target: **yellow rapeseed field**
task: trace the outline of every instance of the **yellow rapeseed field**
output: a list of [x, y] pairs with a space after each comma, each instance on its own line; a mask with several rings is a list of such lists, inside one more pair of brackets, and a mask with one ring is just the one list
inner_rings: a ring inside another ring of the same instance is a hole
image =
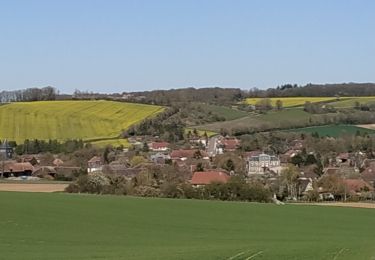
[[[273, 106], [275, 106], [277, 100], [281, 100], [283, 104], [283, 107], [292, 107], [301, 106], [305, 104], [308, 101], [312, 103], [321, 102], [328, 102], [333, 101], [331, 102], [338, 100], [334, 97], [273, 97], [268, 99], [272, 100], [271, 101]], [[246, 104], [250, 104], [255, 105], [257, 101], [258, 101], [262, 98], [250, 98], [246, 99]]]
[[20, 143], [27, 139], [39, 139], [43, 140], [52, 139], [64, 140], [69, 139], [81, 139], [85, 140], [115, 137], [119, 136], [122, 130], [127, 129], [128, 127], [156, 114], [163, 111], [164, 107], [148, 105], [107, 101], [43, 101], [39, 102], [27, 102], [13, 103], [0, 106], [0, 139], [5, 139], [14, 140]]
[[[308, 101], [312, 103], [323, 102], [327, 103], [337, 108], [352, 107], [354, 106], [356, 101], [360, 102], [362, 104], [366, 104], [375, 102], [375, 96], [364, 96], [360, 97], [342, 97], [338, 98], [334, 97], [275, 97], [269, 98], [271, 101], [273, 106], [275, 106], [277, 100], [281, 100], [283, 104], [283, 107], [295, 107], [302, 106]], [[247, 98], [245, 102], [249, 104], [255, 105], [261, 98]]]

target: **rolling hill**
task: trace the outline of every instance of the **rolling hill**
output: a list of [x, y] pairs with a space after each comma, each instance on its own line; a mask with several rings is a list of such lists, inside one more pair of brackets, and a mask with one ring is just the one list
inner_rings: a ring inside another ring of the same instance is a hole
[[26, 102], [12, 103], [0, 106], [0, 138], [22, 142], [26, 139], [41, 139], [39, 140], [54, 139], [63, 140], [70, 139], [97, 140], [103, 138], [115, 138], [119, 136], [122, 130], [147, 118], [155, 115], [163, 110], [163, 107], [149, 105], [108, 101], [41, 101], [39, 102]]

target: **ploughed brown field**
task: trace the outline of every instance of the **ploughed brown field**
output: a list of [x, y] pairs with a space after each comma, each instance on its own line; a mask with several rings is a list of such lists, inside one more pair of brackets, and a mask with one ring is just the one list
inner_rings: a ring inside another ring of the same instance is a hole
[[63, 183], [65, 184], [59, 183], [48, 184], [20, 183], [0, 183], [0, 191], [7, 191], [28, 192], [59, 192], [64, 191], [64, 190], [69, 184]]

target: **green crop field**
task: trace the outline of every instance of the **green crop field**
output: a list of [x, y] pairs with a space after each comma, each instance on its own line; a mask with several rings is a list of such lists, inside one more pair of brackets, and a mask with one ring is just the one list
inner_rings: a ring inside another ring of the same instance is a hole
[[40, 140], [53, 139], [63, 140], [70, 139], [85, 139], [83, 140], [106, 138], [119, 136], [122, 130], [162, 111], [163, 107], [140, 104], [106, 101], [43, 101], [41, 102], [31, 102], [13, 103], [0, 106], [0, 139], [8, 138], [6, 139], [22, 142], [26, 139], [42, 139]]
[[207, 104], [202, 107], [204, 107], [209, 111], [211, 111], [225, 118], [225, 120], [232, 120], [248, 116], [248, 113], [243, 111], [228, 107], [224, 106], [212, 105], [207, 105]]
[[356, 102], [358, 102], [361, 104], [368, 104], [375, 103], [375, 96], [369, 96], [367, 97], [353, 97], [349, 98], [341, 99], [338, 101], [330, 103], [330, 105], [331, 105], [337, 108], [349, 108], [354, 107]]
[[22, 259], [38, 260], [61, 259], [108, 259], [112, 260], [125, 259], [163, 259], [209, 260], [214, 259], [233, 260], [266, 259], [284, 260], [295, 259], [338, 259], [375, 259], [375, 228], [374, 223], [375, 209], [367, 209], [315, 206], [290, 205], [280, 206], [269, 204], [159, 199], [152, 199], [110, 196], [0, 192], [0, 258], [9, 260]]
[[316, 133], [315, 132], [319, 134], [319, 136], [325, 136], [336, 137], [344, 135], [353, 135], [357, 133], [358, 132], [361, 134], [375, 134], [375, 130], [363, 128], [364, 127], [360, 127], [353, 125], [330, 125], [326, 126], [319, 126], [300, 128], [287, 130], [287, 131], [292, 132], [314, 133]]
[[221, 129], [228, 129], [243, 128], [262, 125], [268, 125], [270, 129], [277, 128], [282, 124], [288, 123], [293, 124], [300, 124], [302, 125], [308, 123], [310, 118], [316, 117], [316, 115], [312, 115], [304, 111], [300, 108], [292, 108], [279, 111], [271, 111], [265, 114], [251, 115], [233, 120], [227, 121], [210, 123], [202, 125], [196, 126], [196, 128], [202, 130], [202, 131], [207, 130], [215, 132], [220, 132]]

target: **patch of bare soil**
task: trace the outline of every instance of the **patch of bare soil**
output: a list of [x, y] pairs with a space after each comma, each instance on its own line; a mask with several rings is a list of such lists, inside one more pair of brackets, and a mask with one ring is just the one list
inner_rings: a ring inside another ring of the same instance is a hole
[[363, 125], [358, 125], [356, 126], [364, 128], [368, 129], [375, 130], [375, 124], [365, 124]]
[[27, 184], [23, 183], [18, 184], [14, 183], [0, 183], [0, 191], [7, 191], [28, 192], [55, 192], [64, 191], [64, 189], [70, 184]]
[[375, 203], [356, 202], [355, 202], [331, 202], [327, 203], [314, 203], [313, 205], [329, 206], [346, 207], [363, 208], [374, 208], [375, 210]]

